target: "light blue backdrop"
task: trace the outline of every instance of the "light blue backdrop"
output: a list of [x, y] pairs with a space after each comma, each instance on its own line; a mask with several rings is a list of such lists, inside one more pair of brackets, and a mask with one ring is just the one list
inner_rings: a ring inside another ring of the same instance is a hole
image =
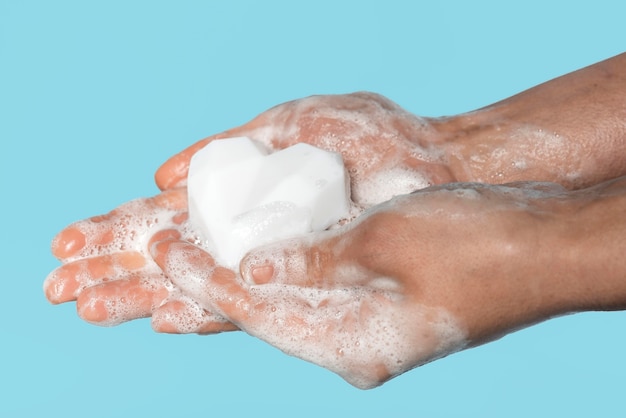
[[558, 319], [414, 370], [373, 391], [358, 391], [327, 371], [288, 356], [240, 332], [212, 337], [156, 335], [145, 320], [109, 329], [90, 326], [77, 318], [74, 305], [49, 306], [40, 287], [46, 274], [58, 265], [48, 251], [51, 237], [70, 222], [107, 211], [128, 199], [156, 194], [152, 173], [169, 156], [202, 137], [239, 124], [276, 103], [312, 94], [370, 90], [382, 93], [415, 113], [430, 116], [452, 114], [480, 107], [542, 82], [626, 50], [625, 8], [617, 2], [503, 2], [317, 1], [304, 3], [288, 1], [0, 1], [0, 123], [2, 219], [0, 276], [1, 286], [0, 416], [95, 417], [225, 416], [408, 416], [553, 417], [624, 416], [626, 314], [596, 313]]

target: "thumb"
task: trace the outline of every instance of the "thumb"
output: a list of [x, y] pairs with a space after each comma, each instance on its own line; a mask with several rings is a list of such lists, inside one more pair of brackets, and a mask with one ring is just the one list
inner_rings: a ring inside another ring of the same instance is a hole
[[343, 252], [338, 244], [339, 240], [336, 234], [328, 232], [324, 232], [320, 234], [312, 234], [308, 236], [289, 239], [256, 248], [248, 253], [242, 260], [240, 264], [241, 275], [248, 284], [255, 285], [274, 283], [286, 284], [307, 287], [324, 288], [331, 287], [330, 281], [336, 277], [335, 271]]

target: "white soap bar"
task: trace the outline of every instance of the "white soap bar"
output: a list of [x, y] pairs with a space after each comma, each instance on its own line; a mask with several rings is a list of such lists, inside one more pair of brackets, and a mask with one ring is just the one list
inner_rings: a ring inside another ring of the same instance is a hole
[[217, 261], [230, 268], [237, 268], [240, 259], [252, 248], [278, 240], [315, 231], [321, 231], [348, 216], [350, 207], [349, 181], [340, 155], [301, 143], [270, 154], [261, 146], [247, 137], [213, 140], [191, 158], [188, 177], [188, 201], [190, 222], [203, 238], [212, 244]]

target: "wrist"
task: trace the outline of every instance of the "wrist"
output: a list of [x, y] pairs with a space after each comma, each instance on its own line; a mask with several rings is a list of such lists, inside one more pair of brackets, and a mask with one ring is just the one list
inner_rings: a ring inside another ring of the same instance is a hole
[[623, 116], [626, 111], [626, 53], [613, 58], [544, 83], [488, 107], [454, 117], [435, 120], [433, 124], [446, 139], [446, 155], [451, 170], [459, 181], [476, 181], [492, 183], [503, 183], [515, 181], [552, 181], [571, 189], [581, 189], [623, 175], [626, 156], [618, 151], [626, 133], [626, 123]]
[[[620, 248], [606, 249], [618, 240], [620, 232], [614, 231], [612, 238], [607, 238], [619, 209], [608, 210], [609, 201], [599, 201], [597, 190], [573, 192], [551, 185], [536, 184], [534, 188], [516, 187], [501, 189], [505, 210], [498, 217], [486, 215], [491, 220], [479, 228], [482, 232], [472, 234], [479, 256], [461, 264], [459, 277], [470, 274], [462, 283], [470, 283], [453, 303], [447, 304], [455, 316], [463, 319], [472, 345], [482, 344], [519, 329], [565, 314], [591, 310], [624, 309], [626, 304], [626, 243]], [[621, 228], [621, 237], [626, 237], [626, 220]], [[623, 196], [621, 210], [626, 210], [626, 196]], [[495, 208], [499, 204], [497, 200], [489, 205]], [[618, 199], [614, 196], [605, 199]]]
[[505, 139], [514, 136], [514, 132], [520, 129], [511, 120], [505, 118], [500, 108], [490, 107], [467, 113], [448, 117], [433, 119], [431, 123], [440, 136], [445, 159], [454, 178], [460, 182], [479, 182], [496, 184], [514, 181], [511, 171], [520, 168], [520, 164], [515, 162], [514, 156], [509, 152], [510, 145]]

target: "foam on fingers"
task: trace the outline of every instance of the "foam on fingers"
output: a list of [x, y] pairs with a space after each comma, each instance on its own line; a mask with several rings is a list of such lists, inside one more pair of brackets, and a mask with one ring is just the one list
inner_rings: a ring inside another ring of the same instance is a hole
[[156, 266], [148, 260], [140, 252], [131, 251], [104, 255], [97, 257], [82, 259], [63, 265], [50, 273], [44, 281], [44, 291], [48, 300], [54, 303], [61, 303], [75, 300], [84, 289], [109, 281], [124, 279], [134, 274], [158, 274]]
[[158, 332], [178, 334], [196, 333], [201, 334], [211, 334], [236, 330], [237, 327], [221, 316], [210, 312], [201, 307], [196, 301], [184, 295], [180, 295], [177, 299], [169, 301], [158, 308], [152, 313], [151, 323], [154, 330]]
[[198, 302], [203, 308], [216, 313], [236, 323], [241, 320], [248, 319], [247, 312], [249, 312], [247, 301], [249, 297], [244, 283], [233, 271], [216, 264], [211, 255], [200, 248], [187, 242], [179, 241], [165, 241], [155, 244], [152, 248], [153, 257], [163, 271], [182, 292], [187, 296]]
[[[415, 303], [396, 291], [354, 285], [360, 278], [352, 277], [353, 285], [319, 288], [280, 283], [252, 285], [246, 283], [231, 271], [216, 265], [210, 256], [199, 248], [185, 242], [171, 241], [155, 245], [155, 257], [165, 272], [185, 294], [199, 301], [201, 306], [220, 313], [249, 333], [281, 349], [286, 353], [317, 364], [338, 374], [350, 383], [360, 388], [374, 387], [393, 377], [421, 364], [462, 349], [466, 343], [466, 334], [454, 318], [441, 308], [428, 307]], [[370, 278], [364, 276], [361, 281], [368, 282]], [[334, 277], [328, 277], [330, 283]]]
[[136, 277], [124, 280], [119, 280], [90, 287], [81, 293], [77, 300], [77, 310], [80, 317], [86, 321], [101, 326], [113, 326], [134, 319], [148, 317], [156, 307], [160, 306], [169, 294], [168, 290], [162, 286], [160, 277]]
[[247, 332], [279, 348], [287, 354], [306, 360], [335, 372], [352, 385], [364, 389], [376, 387], [389, 379], [417, 366], [462, 349], [466, 343], [466, 335], [458, 324], [445, 310], [408, 303], [396, 294], [362, 287], [319, 289], [280, 284], [240, 287], [246, 290], [244, 295], [230, 292], [210, 281], [208, 287], [214, 287], [213, 292], [222, 292], [230, 294], [232, 298], [223, 298], [220, 304], [225, 312], [236, 313], [239, 326]]

